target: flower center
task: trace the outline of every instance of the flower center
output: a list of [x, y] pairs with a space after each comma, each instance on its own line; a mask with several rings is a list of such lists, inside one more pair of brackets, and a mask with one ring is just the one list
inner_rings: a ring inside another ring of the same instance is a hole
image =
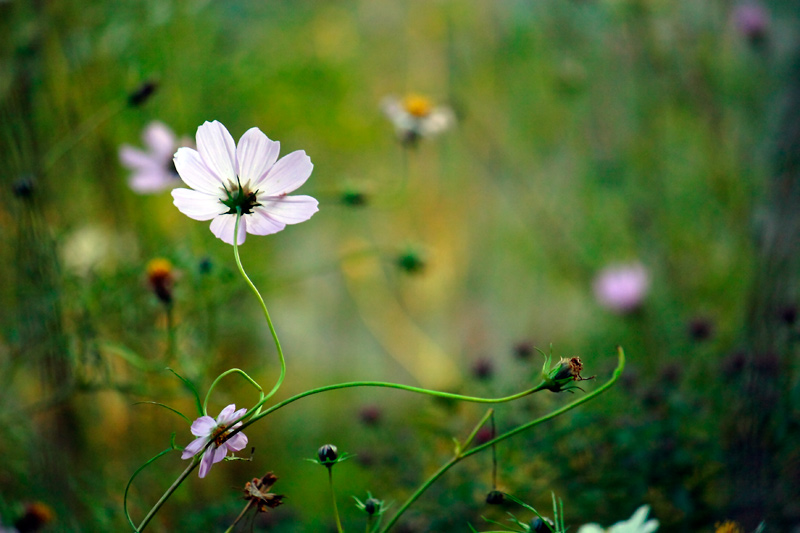
[[220, 447], [225, 441], [228, 435], [228, 427], [223, 424], [217, 426], [213, 431], [211, 435], [211, 440], [213, 440], [216, 446], [216, 447]]
[[247, 187], [243, 187], [237, 178], [237, 183], [229, 182], [228, 186], [224, 188], [225, 197], [219, 200], [230, 209], [226, 214], [237, 214], [238, 207], [242, 215], [248, 214], [253, 212], [253, 208], [262, 205], [257, 202], [257, 191], [250, 191]]
[[411, 115], [418, 118], [426, 117], [432, 112], [432, 103], [428, 98], [418, 95], [412, 94], [405, 97], [403, 104], [406, 111]]

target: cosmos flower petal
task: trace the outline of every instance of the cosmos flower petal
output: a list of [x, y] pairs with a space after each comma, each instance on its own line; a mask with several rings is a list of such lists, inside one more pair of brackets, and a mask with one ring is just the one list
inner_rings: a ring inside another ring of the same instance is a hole
[[225, 444], [230, 450], [235, 452], [240, 451], [245, 448], [248, 442], [247, 437], [241, 432], [234, 435], [227, 440]]
[[152, 155], [129, 145], [122, 145], [119, 150], [119, 157], [122, 164], [126, 167], [132, 170], [153, 169], [158, 166]]
[[267, 211], [262, 207], [256, 207], [251, 215], [247, 215], [249, 233], [256, 235], [267, 235], [276, 233], [284, 229], [286, 224], [279, 221], [271, 217]]
[[148, 194], [160, 192], [165, 189], [165, 183], [176, 182], [163, 171], [159, 170], [142, 170], [134, 173], [129, 179], [129, 187], [135, 192], [141, 194]]
[[161, 160], [168, 161], [172, 155], [177, 142], [174, 133], [163, 123], [159, 121], [152, 121], [145, 129], [143, 135], [143, 142], [149, 148], [153, 155]]
[[272, 197], [260, 202], [263, 204], [255, 210], [264, 210], [272, 219], [284, 224], [295, 224], [310, 219], [312, 215], [318, 211], [318, 201], [312, 197], [303, 195], [296, 196]]
[[215, 454], [215, 449], [213, 444], [203, 455], [199, 468], [199, 477], [204, 478], [210, 470], [212, 465]]
[[235, 410], [235, 404], [230, 404], [224, 408], [220, 413], [217, 418], [217, 424], [223, 424], [228, 425], [232, 420], [232, 416]]
[[223, 445], [213, 450], [213, 463], [217, 463], [223, 460], [227, 454], [228, 448], [224, 443]]
[[[214, 235], [229, 244], [233, 245], [234, 239], [234, 232], [236, 219], [236, 215], [230, 214], [225, 214], [215, 217], [211, 223], [210, 229]], [[248, 215], [242, 217], [240, 221], [237, 242], [237, 246], [245, 243]]]
[[235, 142], [226, 128], [218, 121], [206, 122], [198, 128], [196, 138], [198, 151], [207, 168], [215, 174], [223, 184], [236, 181], [236, 153]]
[[271, 140], [262, 132], [255, 127], [248, 130], [241, 138], [236, 148], [239, 176], [242, 185], [251, 184], [254, 189], [259, 188], [253, 184], [260, 183], [267, 172], [277, 161], [280, 150], [280, 143]]
[[216, 426], [216, 421], [211, 417], [206, 415], [200, 417], [193, 422], [191, 426], [191, 433], [198, 437], [204, 437], [210, 434]]
[[206, 165], [197, 151], [191, 148], [183, 147], [177, 150], [174, 157], [174, 164], [177, 171], [183, 181], [190, 187], [198, 191], [217, 196], [223, 193], [223, 184], [210, 168]]
[[185, 460], [190, 458], [194, 456], [201, 451], [208, 442], [208, 437], [206, 436], [194, 440], [185, 447], [182, 453], [181, 458]]
[[183, 188], [179, 188], [172, 191], [173, 200], [174, 205], [183, 213], [193, 219], [202, 221], [211, 219], [218, 216], [227, 211], [227, 207], [222, 204], [217, 197], [205, 193]]
[[578, 529], [578, 533], [603, 533], [606, 531], [602, 527], [594, 523], [586, 524], [582, 526]]
[[303, 184], [309, 177], [314, 169], [310, 159], [303, 150], [298, 150], [287, 155], [282, 158], [269, 170], [264, 179], [253, 186], [266, 196], [279, 196], [287, 194], [295, 190]]

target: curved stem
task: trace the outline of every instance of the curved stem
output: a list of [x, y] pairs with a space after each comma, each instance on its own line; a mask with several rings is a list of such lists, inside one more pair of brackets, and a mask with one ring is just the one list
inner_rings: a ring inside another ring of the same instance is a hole
[[398, 520], [403, 513], [437, 480], [449, 469], [462, 460], [500, 442], [512, 436], [558, 416], [596, 397], [604, 392], [614, 384], [621, 374], [625, 365], [625, 357], [623, 349], [618, 346], [618, 365], [609, 381], [594, 391], [546, 415], [514, 429], [481, 445], [475, 447], [463, 453], [462, 449], [468, 446], [478, 429], [491, 414], [491, 410], [479, 423], [463, 446], [459, 445], [453, 458], [446, 463], [416, 490], [381, 531], [381, 533], [386, 533]]
[[211, 393], [220, 381], [225, 377], [233, 373], [238, 373], [249, 382], [260, 392], [261, 396], [260, 401], [264, 399], [263, 391], [262, 387], [245, 372], [237, 368], [232, 368], [219, 375], [212, 383], [208, 390], [202, 406], [202, 414], [207, 415], [207, 406]]
[[[231, 436], [235, 433], [243, 430], [254, 422], [287, 405], [305, 397], [333, 390], [357, 387], [370, 387], [391, 388], [438, 397], [475, 403], [503, 403], [515, 400], [545, 389], [547, 384], [543, 382], [530, 389], [510, 396], [498, 398], [487, 398], [468, 396], [431, 390], [408, 385], [376, 381], [357, 381], [325, 386], [305, 391], [276, 404], [245, 422], [233, 432], [231, 432]], [[261, 405], [263, 400], [241, 418], [246, 418]]]
[[238, 232], [241, 216], [241, 208], [237, 205], [237, 214], [234, 231], [234, 255], [237, 266], [240, 273], [257, 298], [260, 304], [275, 344], [280, 363], [280, 374], [278, 379], [272, 390], [266, 395], [265, 400], [271, 397], [280, 387], [285, 378], [286, 370], [286, 366], [285, 359], [280, 342], [263, 298], [256, 287], [249, 278], [242, 265], [239, 254], [237, 240], [238, 242]]

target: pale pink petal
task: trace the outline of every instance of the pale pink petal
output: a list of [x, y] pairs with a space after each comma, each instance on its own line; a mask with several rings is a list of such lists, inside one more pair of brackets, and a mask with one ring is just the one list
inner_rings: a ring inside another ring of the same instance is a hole
[[152, 121], [145, 129], [143, 135], [143, 140], [146, 145], [154, 156], [163, 161], [168, 161], [171, 157], [175, 150], [176, 144], [176, 139], [174, 134], [164, 123], [157, 121]]
[[278, 221], [270, 217], [270, 215], [266, 212], [262, 206], [254, 207], [253, 213], [249, 214], [245, 216], [248, 222], [247, 228], [249, 233], [256, 235], [267, 235], [276, 233], [284, 229], [286, 224]]
[[225, 184], [236, 181], [236, 153], [235, 142], [226, 128], [218, 121], [206, 122], [198, 128], [196, 137], [198, 151], [205, 165]]
[[209, 435], [216, 426], [216, 421], [212, 417], [205, 415], [207, 416], [202, 416], [194, 421], [191, 426], [191, 431], [193, 435], [200, 437], [204, 437]]
[[152, 155], [129, 145], [122, 145], [119, 150], [119, 154], [120, 162], [126, 167], [132, 170], [151, 169], [159, 168], [160, 164]]
[[181, 147], [176, 152], [174, 158], [175, 167], [181, 178], [188, 186], [196, 190], [210, 194], [217, 195], [222, 194], [223, 188], [223, 183], [204, 162], [199, 154], [196, 150], [186, 147]]
[[194, 456], [202, 450], [208, 442], [208, 437], [206, 436], [194, 440], [185, 447], [183, 452], [181, 456], [182, 459], [188, 459]]
[[142, 194], [147, 194], [160, 192], [168, 188], [174, 187], [179, 181], [173, 175], [162, 170], [155, 171], [140, 171], [132, 175], [129, 180], [129, 185], [133, 191]]
[[[210, 228], [213, 234], [224, 242], [233, 245], [236, 215], [230, 214], [227, 214], [216, 217], [212, 222]], [[240, 221], [237, 243], [239, 245], [244, 244], [246, 236], [247, 216], [243, 216]]]
[[254, 184], [259, 183], [270, 168], [277, 161], [280, 149], [280, 143], [271, 140], [262, 132], [255, 127], [250, 129], [242, 136], [236, 149], [236, 153], [238, 165], [238, 174], [242, 185], [246, 187], [250, 183], [253, 189], [257, 188]]
[[220, 413], [217, 418], [217, 423], [227, 425], [232, 421], [232, 416], [235, 410], [235, 404], [230, 404], [224, 408]]
[[306, 155], [305, 151], [300, 150], [291, 153], [278, 160], [276, 164], [271, 168], [264, 178], [252, 186], [266, 196], [279, 196], [287, 194], [295, 190], [299, 187], [308, 179], [312, 172], [313, 168], [310, 158]]
[[240, 432], [228, 439], [225, 443], [230, 450], [234, 452], [238, 452], [245, 448], [248, 442], [247, 438], [244, 434]]
[[214, 450], [213, 459], [213, 463], [217, 463], [222, 461], [227, 455], [228, 448], [224, 444]]
[[199, 477], [204, 478], [210, 470], [213, 463], [215, 449], [213, 444], [203, 455], [199, 468]]
[[202, 221], [211, 219], [229, 210], [225, 205], [221, 203], [218, 197], [194, 190], [182, 188], [172, 190], [172, 195], [174, 199], [173, 203], [180, 211], [191, 218]]
[[318, 201], [312, 197], [303, 195], [298, 196], [269, 197], [265, 200], [260, 200], [261, 206], [256, 208], [256, 210], [262, 210], [268, 214], [272, 219], [284, 224], [295, 224], [310, 219], [312, 215], [318, 211]]

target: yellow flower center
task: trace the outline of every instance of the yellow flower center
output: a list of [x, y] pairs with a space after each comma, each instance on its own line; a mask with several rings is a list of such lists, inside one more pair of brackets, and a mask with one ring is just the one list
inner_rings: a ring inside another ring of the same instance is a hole
[[426, 97], [414, 94], [407, 95], [402, 103], [406, 111], [411, 115], [418, 118], [426, 117], [431, 113], [433, 105], [431, 101]]
[[170, 277], [172, 272], [172, 264], [167, 259], [161, 258], [155, 258], [147, 263], [146, 269], [147, 275], [150, 280], [162, 280]]
[[221, 446], [226, 439], [228, 435], [228, 427], [225, 425], [218, 425], [214, 430], [211, 436], [211, 440], [213, 440], [217, 447]]

